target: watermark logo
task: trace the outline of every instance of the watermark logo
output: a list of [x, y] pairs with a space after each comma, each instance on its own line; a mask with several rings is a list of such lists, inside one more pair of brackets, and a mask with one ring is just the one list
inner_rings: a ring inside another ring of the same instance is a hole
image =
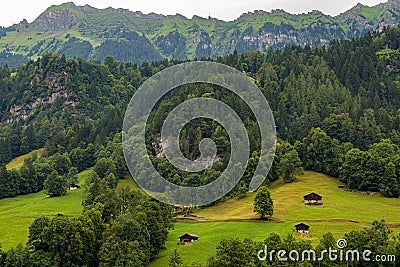
[[337, 242], [337, 247], [340, 249], [346, 248], [347, 246], [347, 241], [344, 239], [339, 239]]
[[284, 262], [289, 261], [295, 262], [306, 261], [311, 261], [318, 262], [323, 261], [327, 259], [331, 261], [337, 261], [346, 262], [353, 261], [357, 262], [361, 261], [370, 262], [396, 262], [396, 255], [386, 255], [382, 254], [374, 255], [371, 250], [365, 250], [361, 252], [356, 249], [353, 250], [349, 249], [345, 249], [347, 246], [347, 240], [343, 239], [339, 239], [337, 242], [337, 249], [329, 247], [330, 248], [318, 252], [312, 249], [300, 251], [294, 250], [289, 251], [281, 249], [282, 250], [277, 250], [273, 249], [269, 251], [267, 246], [264, 247], [264, 249], [258, 251], [257, 256], [260, 261], [264, 261], [268, 260], [272, 262], [272, 261], [276, 260]]
[[231, 147], [229, 163], [220, 177], [206, 185], [197, 187], [179, 186], [168, 181], [158, 173], [151, 161], [146, 148], [146, 126], [152, 110], [166, 94], [182, 85], [194, 83], [205, 83], [222, 87], [229, 90], [238, 96], [248, 105], [257, 121], [261, 133], [260, 150], [260, 159], [254, 173], [249, 187], [249, 191], [255, 191], [265, 179], [273, 162], [275, 151], [276, 134], [275, 125], [272, 112], [264, 96], [257, 86], [243, 73], [226, 65], [210, 62], [191, 62], [174, 66], [161, 71], [144, 82], [132, 98], [125, 114], [123, 128], [123, 147], [125, 159], [130, 172], [137, 183], [141, 188], [153, 197], [165, 203], [173, 205], [195, 206], [208, 204], [219, 199], [229, 192], [241, 179], [245, 171], [250, 154], [250, 146], [247, 132], [244, 123], [233, 109], [224, 102], [208, 97], [200, 97], [192, 98], [176, 106], [168, 115], [163, 124], [161, 132], [161, 144], [164, 154], [170, 163], [181, 170], [189, 172], [199, 172], [211, 166], [217, 154], [216, 145], [212, 139], [203, 139], [199, 145], [201, 156], [196, 160], [192, 161], [183, 156], [179, 146], [179, 139], [180, 133], [184, 126], [192, 120], [199, 118], [205, 118], [214, 120], [224, 127], [229, 136]]

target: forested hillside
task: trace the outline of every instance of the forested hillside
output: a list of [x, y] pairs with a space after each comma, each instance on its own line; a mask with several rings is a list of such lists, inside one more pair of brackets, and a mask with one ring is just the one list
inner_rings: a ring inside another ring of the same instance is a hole
[[[347, 41], [334, 41], [327, 47], [309, 47], [289, 46], [282, 50], [270, 50], [266, 53], [252, 52], [245, 54], [236, 53], [215, 59], [243, 71], [254, 78], [269, 102], [274, 113], [279, 138], [294, 145], [306, 168], [323, 172], [336, 177], [341, 177], [345, 181], [351, 180], [351, 173], [343, 173], [351, 153], [373, 153], [372, 148], [380, 145], [379, 153], [389, 165], [394, 164], [394, 177], [398, 180], [399, 163], [397, 153], [382, 152], [383, 148], [396, 152], [400, 141], [399, 132], [400, 125], [399, 56], [399, 28], [393, 28], [379, 34], [367, 34], [364, 38]], [[9, 68], [2, 68], [0, 74], [1, 102], [0, 117], [2, 122], [0, 162], [4, 164], [16, 157], [38, 148], [45, 147], [48, 156], [90, 149], [91, 145], [106, 145], [105, 140], [120, 131], [124, 111], [130, 98], [143, 81], [160, 70], [179, 62], [164, 60], [157, 63], [136, 65], [131, 63], [119, 63], [108, 57], [103, 64], [45, 54], [40, 60], [30, 62], [13, 74]], [[189, 85], [166, 97], [159, 107], [153, 123], [155, 130], [171, 108], [191, 94], [202, 95], [208, 93], [237, 107], [242, 107], [239, 114], [250, 131], [250, 140], [257, 140], [259, 133], [249, 112], [239, 100], [221, 89], [208, 85], [194, 87]], [[198, 142], [219, 126], [198, 121], [187, 128], [182, 137], [191, 146], [184, 149], [189, 158], [196, 158], [198, 154]], [[380, 170], [374, 183], [348, 182], [350, 187], [375, 191], [383, 190], [379, 178], [386, 168]], [[229, 143], [225, 132], [221, 128], [215, 136], [220, 142], [219, 155], [225, 159], [229, 150]], [[86, 164], [72, 164], [80, 170], [92, 166], [94, 162]], [[182, 177], [182, 172], [165, 171], [171, 180], [177, 174]], [[398, 196], [397, 185], [389, 187], [396, 191], [387, 195]], [[150, 134], [155, 142], [157, 134], [154, 129]], [[367, 162], [361, 168], [374, 165]], [[258, 150], [253, 144], [252, 151]], [[371, 154], [371, 160], [377, 160]]]

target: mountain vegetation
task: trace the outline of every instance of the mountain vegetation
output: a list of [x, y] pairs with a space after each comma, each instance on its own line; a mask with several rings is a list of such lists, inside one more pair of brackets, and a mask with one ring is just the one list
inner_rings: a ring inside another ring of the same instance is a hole
[[281, 10], [264, 11], [260, 10], [243, 14], [234, 21], [223, 21], [212, 17], [204, 18], [197, 16], [189, 19], [179, 14], [167, 16], [153, 13], [145, 14], [138, 11], [134, 12], [124, 9], [97, 9], [88, 5], [78, 6], [71, 2], [49, 7], [32, 24], [24, 20], [9, 27], [0, 27], [0, 65], [7, 65], [11, 67], [17, 67], [21, 64], [50, 52], [65, 54], [67, 58], [79, 57], [102, 62], [106, 56], [113, 56], [117, 61], [140, 63], [144, 61], [157, 61], [164, 57], [183, 60], [196, 58], [225, 56], [236, 51], [243, 53], [255, 50], [265, 52], [270, 48], [283, 48], [288, 45], [308, 45], [312, 46], [327, 45], [333, 40], [358, 38], [368, 32], [381, 31], [386, 27], [393, 27], [398, 25], [400, 13], [400, 4], [398, 0], [391, 0], [371, 7], [359, 4], [346, 12], [333, 17], [314, 10], [306, 14], [291, 14]]
[[[270, 103], [273, 110], [279, 138], [285, 140], [278, 150], [273, 167], [268, 177], [269, 182], [283, 175], [288, 182], [292, 181], [303, 162], [305, 168], [341, 178], [350, 188], [368, 191], [378, 191], [386, 195], [395, 197], [399, 195], [399, 147], [400, 138], [399, 62], [398, 58], [400, 29], [396, 27], [379, 34], [368, 34], [362, 38], [349, 41], [333, 42], [327, 47], [289, 46], [282, 50], [270, 50], [266, 53], [252, 52], [245, 54], [235, 53], [215, 60], [235, 67], [253, 77]], [[7, 196], [36, 192], [43, 189], [45, 178], [41, 173], [50, 174], [54, 169], [59, 175], [66, 176], [72, 166], [81, 171], [99, 164], [98, 172], [100, 179], [105, 178], [108, 169], [119, 179], [123, 177], [125, 170], [119, 134], [121, 128], [123, 113], [130, 97], [145, 79], [162, 69], [180, 62], [165, 60], [150, 64], [120, 63], [108, 56], [103, 64], [46, 54], [37, 61], [31, 61], [14, 73], [6, 67], [0, 69], [2, 96], [0, 100], [0, 118], [2, 122], [0, 162], [6, 165], [11, 159], [45, 146], [45, 157], [28, 160], [20, 170], [3, 171], [5, 177], [0, 180], [5, 185], [2, 195]], [[225, 131], [215, 122], [196, 120], [185, 127], [181, 137], [183, 153], [193, 160], [199, 156], [198, 144], [203, 138], [210, 137], [216, 140], [220, 160], [202, 177], [177, 170], [164, 157], [157, 157], [157, 151], [150, 145], [153, 163], [167, 179], [179, 184], [192, 185], [206, 184], [224, 170], [230, 154], [229, 139]], [[256, 144], [259, 137], [259, 130], [250, 112], [237, 97], [221, 88], [200, 84], [185, 86], [166, 96], [151, 117], [150, 123], [153, 127], [148, 131], [149, 143], [158, 142], [160, 125], [171, 109], [184, 98], [209, 94], [236, 107], [242, 107], [239, 114], [248, 129], [252, 145], [251, 162], [259, 161]], [[245, 189], [250, 180], [255, 164], [249, 164], [242, 182], [232, 193], [234, 195]], [[357, 157], [365, 159], [356, 166], [364, 171], [353, 173]]]
[[[117, 182], [128, 174], [122, 151], [122, 119], [130, 98], [145, 80], [161, 70], [186, 61], [164, 58], [147, 37], [156, 23], [173, 20], [178, 28], [181, 17], [165, 17], [154, 14], [147, 15], [112, 9], [98, 10], [88, 6], [78, 7], [70, 3], [52, 7], [32, 24], [24, 22], [13, 26], [16, 33], [26, 37], [31, 29], [41, 29], [25, 43], [32, 43], [41, 56], [15, 69], [5, 66], [0, 68], [0, 199], [33, 193], [45, 189], [49, 197], [63, 197], [69, 185], [75, 182], [78, 172], [92, 168], [93, 172], [86, 179], [82, 216], [75, 218], [60, 216], [38, 218], [30, 227], [28, 244], [0, 253], [0, 266], [13, 266], [16, 262], [22, 266], [140, 266], [149, 264], [164, 247], [170, 225], [171, 207], [150, 199], [139, 192], [117, 187]], [[235, 46], [230, 55], [231, 48], [214, 54], [207, 31], [193, 31], [203, 43], [197, 54], [238, 69], [253, 79], [269, 102], [274, 115], [279, 140], [275, 160], [263, 186], [281, 178], [291, 184], [304, 169], [325, 173], [342, 181], [348, 189], [380, 193], [387, 197], [400, 197], [400, 27], [382, 28], [380, 32], [366, 33], [363, 37], [341, 40], [318, 46], [305, 44], [288, 45], [283, 48], [254, 51], [254, 47]], [[157, 150], [162, 122], [173, 107], [190, 98], [208, 96], [223, 101], [234, 108], [246, 126], [251, 144], [250, 158], [242, 180], [222, 201], [245, 195], [260, 156], [259, 151], [260, 132], [253, 114], [239, 97], [218, 86], [198, 83], [181, 86], [165, 96], [152, 112], [146, 134], [148, 152], [154, 165], [168, 181], [185, 186], [200, 186], [216, 179], [226, 167], [230, 154], [229, 138], [225, 130], [216, 122], [205, 119], [192, 120], [181, 132], [180, 142], [182, 152], [189, 159], [198, 159], [200, 140], [211, 137], [216, 143], [218, 160], [208, 169], [196, 174], [177, 169]], [[240, 241], [222, 241], [215, 257], [209, 260], [212, 267], [236, 264], [225, 259], [251, 259], [252, 255], [240, 256], [246, 246], [253, 247], [252, 240]], [[371, 247], [387, 247], [389, 253], [398, 253], [398, 241], [389, 238], [384, 224], [377, 222], [368, 231], [349, 233], [348, 238], [359, 239], [371, 236], [370, 230], [384, 234]], [[251, 31], [242, 24], [272, 15], [259, 13], [244, 16], [234, 22], [194, 19], [198, 25], [208, 26], [232, 23], [251, 35]], [[104, 32], [102, 27], [90, 27], [99, 24], [99, 12], [115, 15], [126, 26]], [[40, 158], [34, 154], [26, 158], [21, 168], [8, 170], [5, 165], [13, 159], [39, 148], [45, 148]], [[59, 28], [69, 35], [63, 56], [53, 53], [61, 42], [55, 35]], [[78, 46], [82, 56], [96, 56], [96, 62], [80, 57], [68, 58]], [[373, 22], [380, 24], [365, 8], [359, 5], [357, 9]], [[182, 59], [190, 55], [190, 48], [184, 53], [168, 48], [171, 53]], [[116, 33], [124, 40], [107, 40], [102, 43], [101, 37]], [[297, 243], [288, 236], [287, 244], [309, 248], [309, 243]], [[304, 24], [315, 13], [298, 17]], [[394, 7], [398, 2], [391, 1], [377, 7]], [[267, 212], [260, 211], [261, 217], [273, 215], [268, 204]], [[138, 45], [141, 49], [127, 52], [123, 48]], [[176, 34], [169, 35], [172, 39], [183, 40], [187, 37]], [[9, 30], [0, 39], [0, 43], [10, 37]], [[228, 251], [237, 252], [239, 256], [231, 257]], [[42, 37], [49, 34], [55, 36], [42, 41]], [[302, 30], [298, 21], [291, 26]], [[139, 31], [140, 27], [147, 30], [146, 34]], [[91, 40], [88, 35], [100, 36]], [[168, 44], [159, 38], [159, 44]], [[97, 45], [95, 52], [89, 50]], [[28, 54], [28, 49], [21, 47]]]

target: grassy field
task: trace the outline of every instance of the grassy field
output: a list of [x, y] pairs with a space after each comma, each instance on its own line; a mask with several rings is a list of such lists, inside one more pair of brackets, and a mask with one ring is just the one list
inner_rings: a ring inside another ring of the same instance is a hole
[[[79, 216], [82, 212], [82, 208], [81, 204], [83, 199], [84, 191], [82, 188], [80, 190], [68, 191], [66, 195], [62, 197], [51, 198], [43, 191], [37, 193], [0, 200], [0, 242], [5, 250], [15, 246], [19, 243], [25, 244], [27, 240], [29, 227], [35, 219], [41, 216], [56, 216], [59, 212], [65, 216]], [[87, 176], [89, 171], [85, 171], [78, 174], [80, 182]]]
[[124, 177], [124, 179], [120, 179], [118, 183], [117, 188], [129, 187], [131, 189], [137, 190], [141, 190], [139, 186], [136, 183], [132, 177], [128, 175], [129, 176]]
[[[20, 243], [25, 244], [27, 240], [29, 227], [34, 220], [41, 216], [56, 216], [59, 212], [65, 216], [75, 217], [81, 215], [83, 207], [81, 205], [84, 195], [84, 187], [79, 190], [69, 191], [64, 197], [49, 198], [44, 191], [32, 194], [5, 199], [0, 200], [0, 243], [5, 250], [15, 246]], [[118, 182], [118, 187], [121, 188], [127, 186], [133, 189], [140, 189], [131, 177], [128, 176]], [[80, 185], [84, 185], [84, 179], [89, 176], [91, 170], [87, 170], [78, 174], [79, 182]], [[23, 162], [23, 159], [19, 157], [18, 162]], [[12, 166], [18, 166], [18, 163]], [[21, 157], [26, 157], [30, 154]], [[16, 160], [12, 162], [17, 162], [17, 159]]]
[[[337, 186], [342, 184], [336, 179], [319, 173], [311, 172], [306, 172], [295, 182], [284, 185], [282, 181], [278, 181], [270, 185], [271, 193], [275, 207], [273, 219], [269, 222], [263, 222], [257, 221], [253, 209], [253, 200], [256, 193], [249, 193], [244, 199], [232, 199], [216, 206], [200, 209], [194, 213], [201, 219], [208, 222], [200, 222], [188, 223], [178, 222], [170, 232], [166, 246], [167, 250], [161, 253], [151, 266], [167, 266], [169, 258], [174, 249], [178, 250], [185, 264], [198, 263], [205, 263], [206, 259], [212, 255], [221, 239], [232, 238], [251, 238], [255, 240], [263, 240], [272, 232], [285, 236], [289, 233], [293, 233], [294, 225], [299, 222], [305, 222], [311, 226], [307, 239], [316, 245], [324, 233], [330, 232], [337, 238], [342, 237], [344, 233], [370, 226], [372, 221], [384, 219], [396, 234], [399, 230], [400, 199], [393, 199], [385, 198], [379, 195], [365, 195], [355, 192], [347, 192]], [[320, 206], [308, 206], [303, 204], [303, 195], [314, 191], [323, 196], [324, 205]], [[178, 244], [179, 236], [187, 233], [191, 233], [199, 235], [199, 240], [187, 246]], [[302, 238], [300, 234], [295, 233], [295, 238]]]
[[[325, 220], [367, 222], [368, 223], [378, 219], [384, 219], [388, 223], [400, 223], [400, 199], [386, 198], [378, 194], [372, 195], [361, 194], [357, 192], [347, 192], [337, 186], [342, 185], [339, 180], [323, 174], [308, 171], [293, 183], [283, 185], [282, 181], [275, 182], [270, 185], [271, 195], [274, 202], [274, 219], [281, 221]], [[253, 200], [256, 193], [249, 193], [244, 199], [232, 199], [224, 203], [197, 211], [196, 215], [213, 220], [240, 219], [251, 219], [256, 217], [253, 211]], [[303, 204], [303, 196], [311, 192], [315, 192], [323, 196], [323, 205], [319, 206], [309, 206]]]
[[[293, 222], [264, 222], [256, 221], [252, 222], [244, 221], [238, 221], [234, 222], [226, 221], [224, 222], [185, 223], [181, 222], [175, 223], [174, 229], [169, 232], [168, 240], [166, 243], [167, 250], [161, 252], [159, 256], [149, 265], [154, 267], [163, 266], [168, 266], [168, 260], [175, 248], [181, 256], [185, 266], [190, 266], [194, 263], [200, 263], [204, 264], [209, 257], [213, 255], [221, 239], [238, 238], [242, 240], [246, 237], [256, 241], [262, 241], [271, 233], [276, 233], [283, 237], [287, 236], [289, 233], [293, 233], [297, 240], [302, 238], [300, 234], [293, 232]], [[360, 229], [369, 225], [350, 223], [351, 222], [331, 223], [320, 222], [316, 223], [309, 223], [311, 231], [308, 238], [315, 245], [323, 234], [329, 231], [333, 233], [336, 238], [340, 238], [344, 232], [348, 232], [356, 229]], [[191, 233], [199, 235], [199, 240], [187, 245], [179, 245], [179, 236], [186, 233]]]
[[25, 159], [31, 157], [35, 152], [39, 158], [40, 158], [44, 151], [44, 148], [43, 148], [36, 150], [32, 151], [29, 153], [21, 156], [14, 159], [6, 165], [6, 167], [8, 170], [15, 169], [19, 169], [23, 164]]
[[[187, 222], [177, 222], [171, 230], [166, 244], [167, 250], [162, 252], [150, 266], [167, 266], [169, 258], [174, 249], [178, 250], [185, 264], [204, 263], [214, 252], [220, 240], [227, 238], [250, 238], [261, 241], [265, 239], [272, 232], [285, 236], [289, 233], [294, 233], [293, 228], [294, 224], [301, 221], [305, 222], [311, 226], [307, 239], [316, 244], [323, 234], [329, 231], [333, 233], [336, 238], [340, 238], [345, 232], [361, 229], [370, 225], [373, 220], [385, 219], [389, 225], [396, 233], [400, 232], [400, 199], [393, 199], [385, 198], [379, 195], [365, 195], [355, 192], [347, 192], [339, 188], [340, 183], [337, 179], [313, 172], [307, 172], [295, 182], [288, 185], [278, 181], [270, 185], [271, 194], [274, 201], [275, 209], [274, 215], [271, 221], [266, 222], [258, 221], [253, 212], [253, 200], [256, 193], [250, 193], [243, 199], [232, 199], [218, 205], [197, 210], [194, 214], [198, 216], [201, 221]], [[24, 244], [27, 239], [29, 226], [34, 219], [43, 215], [54, 216], [61, 213], [67, 216], [79, 216], [82, 211], [81, 201], [85, 190], [68, 191], [66, 196], [59, 198], [50, 198], [43, 192], [8, 199], [0, 200], [0, 242], [6, 250], [20, 243]], [[322, 206], [308, 206], [303, 204], [302, 196], [313, 191], [322, 195], [324, 203]], [[179, 237], [186, 233], [193, 233], [199, 235], [199, 241], [186, 245], [178, 245]], [[119, 182], [118, 187], [138, 188], [132, 177], [128, 176]], [[89, 175], [90, 169], [79, 174], [80, 183]], [[304, 238], [296, 233], [296, 238]]]
[[[216, 247], [221, 239], [230, 238], [238, 238], [242, 239], [251, 237], [255, 240], [264, 240], [268, 232], [276, 232], [283, 235], [291, 231], [291, 225], [287, 223], [276, 223], [274, 224], [258, 222], [214, 222], [210, 223], [176, 223], [174, 229], [170, 231], [166, 245], [167, 249], [166, 251], [162, 251], [157, 259], [150, 264], [150, 266], [168, 266], [168, 259], [175, 248], [181, 256], [184, 264], [184, 266], [189, 266], [193, 263], [204, 263], [208, 257], [214, 253]], [[179, 236], [180, 236], [186, 233], [193, 233], [199, 235], [199, 240], [187, 245], [179, 245]]]

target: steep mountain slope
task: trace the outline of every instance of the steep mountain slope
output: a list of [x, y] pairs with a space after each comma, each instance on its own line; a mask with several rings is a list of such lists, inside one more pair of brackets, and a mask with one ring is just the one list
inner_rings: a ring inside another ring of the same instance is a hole
[[379, 31], [388, 26], [395, 26], [399, 24], [400, 8], [400, 0], [388, 0], [390, 1], [370, 7], [359, 4], [346, 12], [334, 17], [315, 11], [304, 14], [293, 15], [282, 10], [264, 11], [256, 11], [243, 14], [236, 20], [227, 22], [212, 18], [203, 18], [196, 16], [190, 19], [181, 15], [167, 16], [152, 13], [148, 14], [113, 8], [97, 9], [87, 5], [78, 7], [72, 2], [50, 7], [31, 23], [24, 20], [10, 27], [0, 29], [0, 50], [4, 51], [0, 56], [0, 65], [8, 64], [16, 66], [29, 58], [35, 58], [47, 52], [56, 52], [71, 57], [81, 57], [85, 59], [102, 60], [109, 54], [120, 61], [131, 62], [155, 61], [165, 57], [179, 59], [223, 56], [234, 51], [245, 52], [256, 50], [263, 52], [271, 48], [281, 48], [289, 44], [317, 46], [326, 44], [335, 39], [359, 37], [369, 31]]

